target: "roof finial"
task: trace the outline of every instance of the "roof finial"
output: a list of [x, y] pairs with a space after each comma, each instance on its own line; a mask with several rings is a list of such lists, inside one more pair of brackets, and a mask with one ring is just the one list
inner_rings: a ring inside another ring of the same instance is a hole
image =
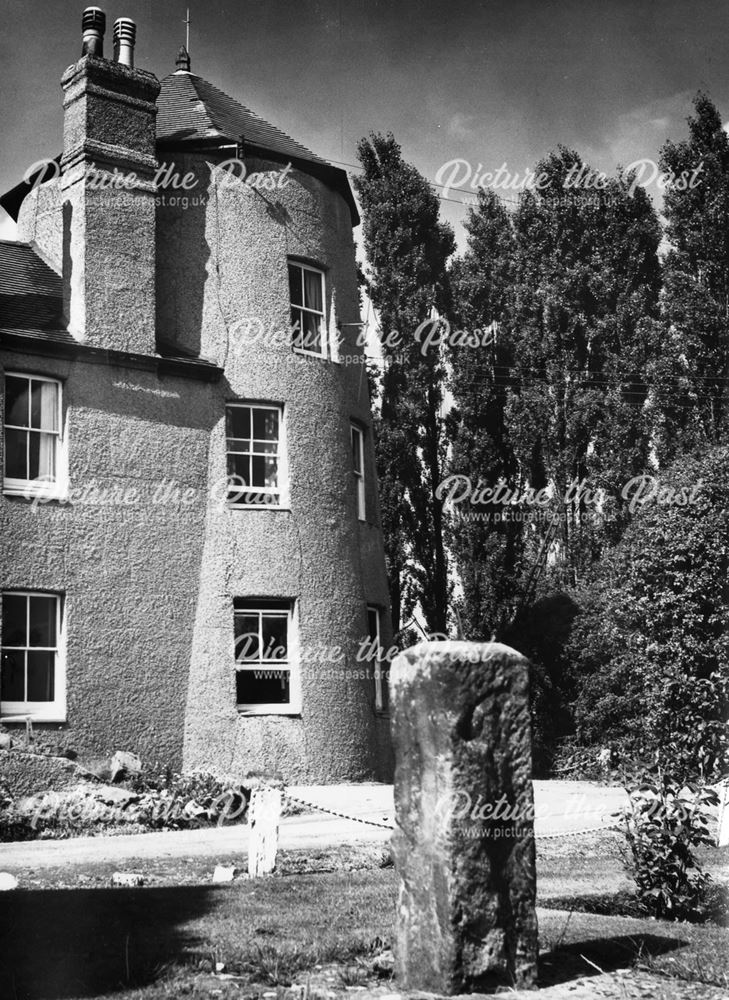
[[179, 49], [176, 62], [177, 71], [190, 72], [191, 62], [187, 48], [183, 44]]
[[189, 6], [186, 10], [186, 18], [183, 22], [186, 26], [186, 41], [185, 45], [180, 47], [176, 61], [177, 71], [190, 72], [191, 62], [189, 53], [190, 41], [190, 30], [191, 20]]

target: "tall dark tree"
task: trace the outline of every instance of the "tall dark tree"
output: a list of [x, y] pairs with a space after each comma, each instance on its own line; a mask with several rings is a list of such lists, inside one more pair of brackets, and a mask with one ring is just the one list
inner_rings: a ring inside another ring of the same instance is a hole
[[[536, 167], [536, 174], [543, 179], [539, 190], [524, 195], [514, 216], [516, 262], [509, 330], [513, 360], [506, 411], [511, 443], [523, 474], [536, 489], [551, 484], [558, 527], [552, 544], [553, 572], [565, 586], [574, 585], [581, 571], [597, 557], [603, 542], [617, 538], [628, 520], [622, 489], [627, 480], [643, 471], [649, 456], [651, 430], [645, 409], [652, 328], [650, 317], [656, 314], [660, 277], [657, 253], [661, 229], [645, 190], [632, 186], [630, 178], [601, 179], [573, 152], [561, 147]], [[581, 483], [605, 491], [606, 503], [600, 510], [588, 493], [573, 488]]]
[[708, 446], [726, 439], [729, 416], [729, 141], [716, 107], [706, 94], [699, 94], [694, 101], [695, 115], [689, 118], [689, 139], [678, 143], [667, 142], [661, 152], [660, 167], [672, 179], [664, 195], [664, 213], [667, 221], [666, 235], [671, 247], [664, 261], [664, 275], [662, 344], [651, 370], [655, 389], [656, 448], [662, 461], [667, 461], [681, 451]]
[[[549, 561], [549, 587], [570, 586], [599, 553], [603, 543], [618, 538], [628, 519], [621, 491], [626, 481], [644, 470], [649, 455], [651, 428], [646, 412], [648, 359], [654, 344], [660, 273], [657, 251], [660, 238], [659, 223], [645, 191], [624, 177], [601, 178], [574, 153], [561, 147], [536, 166], [539, 188], [524, 195], [511, 216], [492, 192], [482, 192], [466, 224], [470, 239], [465, 256], [452, 267], [457, 320], [472, 329], [497, 322], [496, 342], [487, 350], [464, 347], [452, 351], [453, 433], [452, 470], [494, 487], [503, 478], [514, 495], [524, 496], [527, 489], [553, 491], [548, 511], [528, 503], [506, 508], [492, 505], [489, 521], [453, 522], [452, 543], [464, 585], [464, 617], [479, 636], [505, 628], [509, 618], [530, 606]], [[606, 503], [595, 503], [598, 488], [604, 490]]]
[[[657, 253], [661, 229], [643, 188], [632, 188], [631, 178], [600, 179], [574, 152], [561, 148], [537, 165], [540, 188], [524, 195], [511, 215], [492, 193], [482, 193], [467, 222], [468, 249], [451, 271], [458, 323], [471, 330], [497, 323], [496, 341], [488, 348], [459, 346], [451, 352], [453, 394], [451, 472], [469, 477], [475, 486], [495, 489], [501, 480], [512, 503], [460, 504], [452, 514], [450, 541], [463, 587], [462, 616], [474, 638], [496, 634], [531, 658], [536, 767], [547, 768], [555, 737], [570, 731], [574, 684], [562, 651], [577, 609], [568, 592], [609, 542], [619, 537], [629, 519], [621, 489], [630, 478], [644, 471], [650, 452], [651, 429], [647, 414], [647, 365], [654, 342], [660, 275]], [[544, 506], [529, 501], [539, 491], [550, 498]]]
[[404, 159], [394, 136], [374, 134], [359, 143], [358, 154], [364, 173], [354, 181], [363, 211], [364, 246], [369, 266], [367, 277], [369, 296], [378, 315], [385, 364], [381, 382], [379, 417], [376, 426], [376, 452], [394, 629], [400, 629], [403, 619], [419, 602], [431, 632], [447, 631], [449, 584], [443, 528], [443, 501], [436, 495], [443, 473], [446, 446], [442, 414], [444, 369], [438, 349], [423, 350], [423, 336], [416, 333], [433, 311], [448, 312], [447, 260], [456, 247], [451, 229], [439, 220], [439, 202], [425, 178]]
[[[502, 479], [514, 485], [520, 478], [504, 417], [509, 379], [503, 375], [512, 368], [511, 343], [504, 330], [511, 304], [515, 265], [515, 232], [504, 205], [492, 190], [479, 190], [476, 207], [470, 211], [464, 224], [469, 238], [465, 254], [453, 264], [451, 274], [456, 328], [451, 339], [449, 385], [454, 403], [448, 422], [452, 445], [448, 469], [453, 499], [462, 497], [468, 482], [473, 496], [483, 484], [492, 486]], [[449, 547], [454, 556], [463, 594], [459, 607], [463, 633], [470, 639], [487, 639], [502, 633], [515, 612], [523, 585], [523, 523], [502, 518], [503, 509], [467, 499], [453, 504], [448, 521]]]

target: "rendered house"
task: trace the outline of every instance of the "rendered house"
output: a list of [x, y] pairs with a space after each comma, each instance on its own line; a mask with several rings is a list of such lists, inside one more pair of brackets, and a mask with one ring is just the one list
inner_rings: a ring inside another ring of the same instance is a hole
[[30, 717], [37, 729], [54, 730], [82, 756], [124, 749], [173, 766], [235, 774], [263, 768], [293, 780], [387, 779], [392, 769], [385, 679], [375, 650], [390, 645], [389, 611], [352, 233], [358, 215], [346, 176], [191, 72], [188, 54], [181, 49], [176, 71], [162, 81], [133, 66], [135, 25], [122, 18], [115, 25], [115, 60], [103, 58], [104, 14], [96, 7], [84, 13], [83, 57], [64, 73], [64, 147], [62, 156], [0, 199], [18, 223], [21, 243], [0, 242], [0, 410], [3, 415], [0, 511], [1, 642], [0, 711], [8, 726]]

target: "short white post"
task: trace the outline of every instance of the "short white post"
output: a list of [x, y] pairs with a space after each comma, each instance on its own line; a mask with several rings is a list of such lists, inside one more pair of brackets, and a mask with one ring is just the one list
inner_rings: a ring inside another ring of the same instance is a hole
[[729, 846], [729, 781], [725, 780], [721, 787], [721, 793], [718, 817], [717, 847], [722, 847]]
[[275, 870], [278, 842], [278, 829], [282, 808], [283, 793], [281, 789], [268, 786], [253, 787], [249, 807], [249, 829], [248, 874], [253, 877], [271, 874]]

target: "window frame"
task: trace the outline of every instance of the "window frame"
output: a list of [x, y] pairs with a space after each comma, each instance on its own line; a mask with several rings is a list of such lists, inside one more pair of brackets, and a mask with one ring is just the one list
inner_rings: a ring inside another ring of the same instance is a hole
[[[324, 269], [294, 257], [287, 257], [287, 282], [289, 278], [289, 267], [295, 267], [301, 269], [302, 304], [299, 305], [291, 301], [291, 292], [289, 283], [289, 314], [293, 310], [299, 310], [305, 313], [320, 317], [320, 329], [321, 351], [317, 352], [296, 346], [294, 342], [294, 323], [291, 321], [292, 339], [291, 345], [294, 352], [301, 355], [323, 359], [330, 359], [329, 341], [327, 328], [326, 283], [326, 275]], [[303, 305], [305, 289], [303, 271], [309, 271], [319, 275], [321, 283], [322, 313]]]
[[[3, 374], [3, 399], [2, 448], [3, 452], [2, 467], [3, 482], [2, 491], [4, 495], [14, 496], [33, 497], [62, 498], [66, 492], [66, 481], [63, 424], [63, 383], [59, 378], [28, 372], [6, 370]], [[57, 386], [57, 412], [56, 417], [57, 431], [45, 431], [41, 429], [20, 427], [6, 423], [5, 417], [7, 394], [7, 378], [16, 378], [25, 380], [29, 385], [33, 381], [50, 383]], [[55, 435], [55, 480], [52, 484], [42, 480], [22, 479], [8, 476], [6, 472], [7, 452], [7, 429], [41, 434], [42, 433]]]
[[[226, 490], [225, 504], [229, 509], [261, 510], [289, 510], [288, 460], [286, 444], [286, 408], [284, 404], [263, 401], [229, 400], [225, 402], [225, 434]], [[278, 448], [276, 456], [278, 460], [278, 485], [275, 490], [269, 487], [236, 488], [237, 493], [247, 492], [262, 495], [278, 495], [278, 503], [247, 503], [240, 500], [230, 500], [230, 494], [233, 488], [229, 485], [232, 474], [228, 472], [228, 460], [230, 455], [248, 455], [252, 457], [256, 452], [229, 451], [228, 443], [227, 424], [228, 410], [234, 408], [251, 410], [251, 446], [254, 446], [252, 410], [276, 410], [278, 414]]]
[[[373, 677], [375, 693], [375, 711], [379, 714], [385, 715], [389, 714], [389, 695], [386, 704], [382, 694], [385, 690], [385, 678], [382, 664], [383, 660], [381, 655], [383, 650], [382, 641], [382, 624], [381, 620], [382, 612], [378, 605], [366, 604], [368, 642], [372, 644], [372, 639], [376, 638], [376, 648], [378, 652], [368, 659], [373, 668]], [[372, 636], [370, 628], [370, 613], [375, 615], [376, 629], [376, 637]]]
[[[24, 646], [0, 647], [0, 719], [1, 723], [21, 722], [28, 718], [35, 722], [65, 722], [67, 714], [66, 693], [65, 633], [64, 608], [65, 602], [62, 594], [50, 591], [13, 589], [0, 591], [0, 608], [5, 597], [12, 596], [53, 598], [56, 606], [55, 621], [56, 647], [38, 647]], [[1, 654], [5, 649], [20, 650], [36, 649], [53, 650], [55, 654], [54, 667], [54, 700], [50, 702], [15, 702], [5, 701], [2, 697]], [[26, 600], [26, 617], [30, 603]]]
[[[367, 518], [365, 459], [365, 429], [353, 419], [350, 423], [350, 447], [352, 458], [352, 470], [355, 483], [355, 502], [358, 521], [365, 522]], [[357, 450], [360, 468], [358, 472], [354, 462], [354, 449], [355, 435], [359, 436]]]
[[[238, 703], [236, 698], [235, 706], [238, 713], [245, 716], [256, 716], [271, 715], [292, 716], [301, 714], [301, 689], [299, 664], [300, 660], [298, 638], [298, 602], [289, 598], [237, 597], [233, 603], [233, 664], [236, 677], [239, 672], [249, 672], [284, 669], [289, 672], [289, 701], [285, 703]], [[237, 659], [235, 632], [235, 620], [238, 615], [259, 615], [259, 634], [260, 636], [262, 616], [267, 613], [276, 617], [286, 617], [287, 625], [287, 657], [286, 661], [260, 658], [257, 660], [241, 661]]]

